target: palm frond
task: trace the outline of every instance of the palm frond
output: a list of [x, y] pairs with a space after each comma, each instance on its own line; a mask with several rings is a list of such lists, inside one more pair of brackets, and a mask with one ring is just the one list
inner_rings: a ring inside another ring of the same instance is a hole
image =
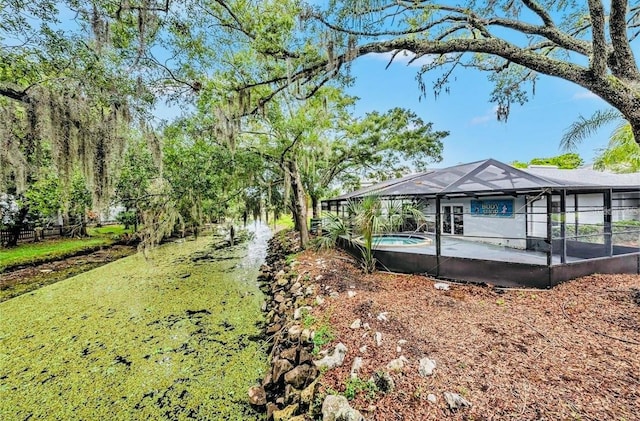
[[565, 151], [574, 151], [583, 140], [593, 135], [605, 125], [619, 120], [623, 118], [621, 114], [618, 110], [608, 109], [610, 110], [598, 110], [590, 117], [586, 118], [581, 115], [577, 121], [571, 124], [564, 134], [560, 142], [561, 148]]

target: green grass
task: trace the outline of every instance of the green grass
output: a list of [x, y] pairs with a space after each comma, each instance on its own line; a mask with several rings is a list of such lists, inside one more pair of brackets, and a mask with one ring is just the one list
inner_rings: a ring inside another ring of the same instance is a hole
[[32, 243], [21, 243], [17, 247], [7, 248], [0, 248], [0, 273], [7, 268], [16, 266], [34, 264], [60, 259], [85, 251], [112, 244], [118, 238], [123, 234], [132, 230], [124, 230], [124, 226], [120, 225], [112, 225], [98, 228], [88, 228], [89, 238], [60, 238], [44, 240], [40, 242]]
[[104, 236], [109, 237], [120, 236], [126, 233], [131, 233], [134, 231], [131, 227], [125, 230], [124, 225], [108, 225], [100, 227], [91, 227], [87, 228], [87, 232], [89, 236]]
[[113, 240], [103, 237], [95, 237], [84, 239], [65, 239], [47, 240], [42, 242], [21, 244], [17, 247], [9, 248], [0, 248], [0, 273], [6, 268], [15, 266], [39, 263], [63, 258], [80, 252], [86, 250], [93, 249], [100, 246], [111, 244]]
[[245, 251], [240, 247], [212, 252], [216, 260], [193, 262], [192, 257], [211, 247], [211, 238], [202, 237], [197, 240], [169, 244], [150, 251], [147, 258], [139, 253], [77, 276], [0, 303], [0, 420], [52, 420], [107, 419], [112, 420], [209, 419], [244, 420], [262, 417], [247, 405], [247, 389], [262, 376], [267, 367], [267, 358], [260, 342], [253, 339], [261, 334], [256, 322], [262, 319], [260, 308], [263, 297], [254, 280], [258, 269], [237, 263]]

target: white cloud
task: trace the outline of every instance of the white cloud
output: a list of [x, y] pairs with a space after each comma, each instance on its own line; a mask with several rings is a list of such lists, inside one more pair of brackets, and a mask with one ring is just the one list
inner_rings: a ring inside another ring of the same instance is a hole
[[[396, 54], [394, 60], [393, 58], [393, 63], [397, 63], [402, 65], [414, 67], [420, 67], [424, 65], [432, 63], [434, 60], [435, 56], [431, 55], [423, 56], [411, 62], [411, 60], [415, 58], [415, 54], [407, 50], [402, 50]], [[376, 53], [370, 54], [371, 57], [386, 62], [384, 63], [389, 63], [395, 53], [395, 51], [391, 52], [381, 53]]]
[[585, 91], [576, 92], [573, 96], [572, 99], [578, 100], [587, 99], [599, 99], [599, 96], [590, 91], [583, 90]]
[[469, 124], [472, 125], [480, 125], [496, 119], [497, 106], [494, 106], [494, 107], [488, 110], [487, 111], [484, 115], [474, 117], [470, 120]]

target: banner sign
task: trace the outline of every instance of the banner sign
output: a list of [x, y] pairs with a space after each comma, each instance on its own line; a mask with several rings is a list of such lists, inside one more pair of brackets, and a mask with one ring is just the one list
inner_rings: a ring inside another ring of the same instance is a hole
[[471, 215], [474, 216], [497, 217], [513, 217], [514, 201], [513, 199], [503, 199], [499, 200], [471, 200]]

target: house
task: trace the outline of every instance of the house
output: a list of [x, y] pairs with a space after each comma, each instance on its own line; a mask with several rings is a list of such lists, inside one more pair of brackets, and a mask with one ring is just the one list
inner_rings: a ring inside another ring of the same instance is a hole
[[385, 200], [397, 200], [422, 206], [427, 223], [413, 226], [413, 233], [424, 232], [435, 239], [431, 247], [376, 250], [377, 258], [386, 268], [403, 272], [424, 273], [440, 277], [510, 286], [526, 286], [549, 287], [565, 280], [592, 273], [640, 273], [640, 173], [628, 174], [605, 173], [586, 168], [563, 170], [552, 167], [535, 167], [519, 169], [492, 159], [427, 171], [373, 185], [323, 202], [323, 210], [345, 215], [348, 201], [374, 194]]

